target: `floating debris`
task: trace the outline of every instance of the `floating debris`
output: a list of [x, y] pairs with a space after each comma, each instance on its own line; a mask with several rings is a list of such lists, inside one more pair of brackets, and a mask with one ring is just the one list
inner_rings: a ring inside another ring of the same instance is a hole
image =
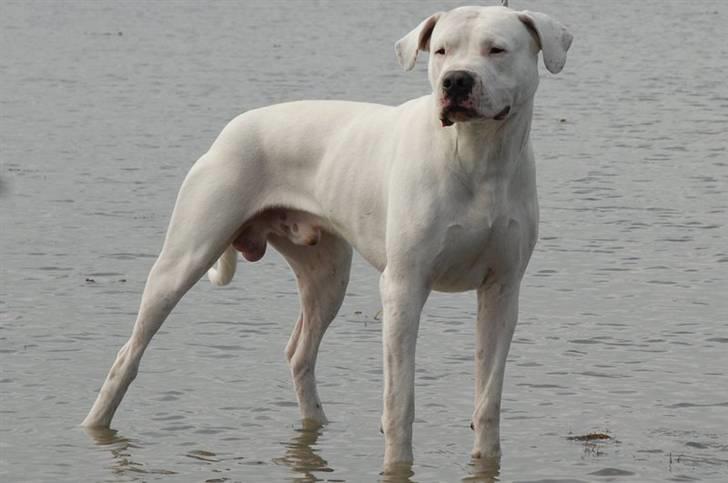
[[605, 433], [588, 433], [588, 434], [576, 436], [568, 436], [567, 439], [573, 441], [587, 441], [585, 442], [600, 440], [612, 440], [611, 436]]

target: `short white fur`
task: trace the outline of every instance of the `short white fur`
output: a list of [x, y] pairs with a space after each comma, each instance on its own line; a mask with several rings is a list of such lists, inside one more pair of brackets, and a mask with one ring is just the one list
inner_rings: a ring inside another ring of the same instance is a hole
[[[119, 353], [83, 426], [106, 429], [138, 369], [143, 352], [177, 302], [209, 269], [212, 282], [226, 285], [233, 277], [239, 248], [248, 259], [256, 259], [268, 243], [281, 252], [297, 275], [301, 310], [286, 349], [302, 418], [319, 424], [327, 422], [317, 389], [314, 372], [318, 347], [346, 292], [353, 248], [381, 272], [380, 288], [383, 307], [384, 394], [382, 420], [385, 470], [413, 462], [412, 427], [414, 416], [415, 348], [422, 307], [431, 291], [477, 291], [473, 457], [497, 457], [500, 453], [499, 421], [505, 363], [517, 320], [519, 287], [538, 236], [538, 211], [534, 158], [529, 138], [538, 73], [538, 51], [542, 51], [546, 67], [553, 72], [562, 70], [572, 37], [562, 25], [544, 14], [514, 11], [505, 7], [466, 7], [430, 16], [395, 45], [399, 61], [406, 70], [413, 67], [418, 52], [442, 46], [444, 54], [430, 55], [429, 74], [433, 92], [395, 107], [342, 101], [305, 101], [276, 105], [244, 113], [228, 123], [209, 150], [193, 165], [180, 190], [161, 253], [150, 271], [131, 337]], [[442, 127], [443, 77], [455, 69], [471, 72], [477, 82], [468, 101], [474, 106], [473, 115]]]

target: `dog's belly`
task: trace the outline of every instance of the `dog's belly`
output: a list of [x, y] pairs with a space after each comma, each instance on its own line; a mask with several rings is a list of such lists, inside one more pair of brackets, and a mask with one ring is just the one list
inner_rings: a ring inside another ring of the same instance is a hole
[[[286, 208], [270, 208], [249, 219], [238, 229], [238, 233], [232, 243], [233, 247], [240, 252], [247, 261], [252, 262], [260, 261], [266, 253], [268, 242], [271, 237], [284, 238], [296, 245], [313, 247], [319, 243], [324, 232], [330, 233], [347, 240], [364, 259], [381, 272], [384, 268], [386, 262], [383, 236], [379, 242], [375, 240], [348, 239], [332, 225], [330, 221], [309, 212]], [[348, 231], [367, 230], [360, 226]]]

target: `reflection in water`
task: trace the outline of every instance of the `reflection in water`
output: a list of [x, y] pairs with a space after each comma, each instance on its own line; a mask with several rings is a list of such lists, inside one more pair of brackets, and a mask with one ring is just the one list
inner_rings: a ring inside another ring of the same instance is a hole
[[130, 450], [136, 447], [131, 440], [118, 434], [116, 430], [101, 428], [83, 428], [86, 433], [94, 440], [97, 445], [107, 448], [112, 454], [113, 460], [111, 468], [115, 474], [124, 474], [130, 471], [135, 472], [142, 471], [143, 464], [132, 461]]
[[[273, 459], [275, 464], [288, 466], [293, 474], [291, 481], [302, 483], [329, 480], [321, 477], [320, 473], [331, 473], [335, 471], [328, 463], [318, 452], [316, 445], [317, 441], [324, 431], [324, 427], [314, 423], [304, 422], [301, 428], [295, 429], [290, 441], [283, 443], [285, 447], [285, 456]], [[500, 458], [472, 458], [470, 464], [470, 475], [463, 478], [462, 482], [473, 483], [493, 483], [497, 481], [500, 473]], [[386, 472], [380, 473], [379, 483], [413, 483], [417, 481], [411, 464], [402, 464], [388, 467]], [[337, 478], [329, 481], [348, 481]]]
[[144, 468], [143, 464], [132, 460], [132, 450], [141, 446], [130, 439], [120, 435], [114, 430], [103, 428], [82, 428], [94, 441], [99, 446], [110, 450], [113, 460], [111, 466], [112, 472], [118, 475], [123, 475], [128, 477], [132, 476], [132, 481], [136, 479], [131, 475], [138, 474], [164, 474], [168, 475], [177, 474], [173, 471], [160, 469], [151, 470]]
[[497, 481], [500, 471], [500, 458], [486, 458], [472, 458], [470, 463], [471, 475], [468, 476], [462, 479], [463, 482], [472, 483], [493, 483]]
[[386, 473], [382, 474], [382, 478], [380, 479], [380, 483], [415, 483], [411, 478], [414, 474], [411, 464], [398, 464], [388, 467]]
[[[294, 434], [288, 443], [284, 443], [286, 450], [284, 456], [272, 460], [276, 464], [288, 466], [294, 474], [291, 481], [303, 483], [322, 481], [321, 477], [315, 473], [330, 473], [334, 471], [323, 457], [319, 455], [315, 445], [324, 431], [324, 427], [316, 423], [304, 421], [302, 427], [294, 430]], [[411, 478], [414, 474], [411, 464], [403, 465], [388, 468], [386, 473], [381, 473], [380, 483], [415, 483]], [[348, 481], [344, 479], [335, 479], [329, 480], [327, 477], [326, 481]]]
[[304, 483], [305, 482], [312, 482], [321, 480], [314, 474], [322, 472], [328, 473], [335, 471], [327, 465], [329, 464], [318, 453], [316, 449], [316, 443], [323, 430], [322, 426], [304, 421], [302, 428], [296, 429], [293, 436], [289, 442], [285, 443], [285, 455], [279, 458], [273, 460], [276, 464], [288, 466], [296, 475], [291, 481]]

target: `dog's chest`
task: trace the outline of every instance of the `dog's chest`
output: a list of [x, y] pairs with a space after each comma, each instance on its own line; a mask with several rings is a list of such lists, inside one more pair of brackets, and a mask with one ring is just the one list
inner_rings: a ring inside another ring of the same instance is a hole
[[448, 214], [447, 221], [439, 237], [440, 241], [434, 267], [434, 289], [442, 291], [460, 291], [474, 289], [495, 278], [506, 278], [523, 271], [535, 244], [537, 233], [537, 217], [532, 214], [534, 210], [522, 200], [510, 200], [501, 193], [495, 193], [490, 196], [477, 198], [469, 203], [462, 204]]

